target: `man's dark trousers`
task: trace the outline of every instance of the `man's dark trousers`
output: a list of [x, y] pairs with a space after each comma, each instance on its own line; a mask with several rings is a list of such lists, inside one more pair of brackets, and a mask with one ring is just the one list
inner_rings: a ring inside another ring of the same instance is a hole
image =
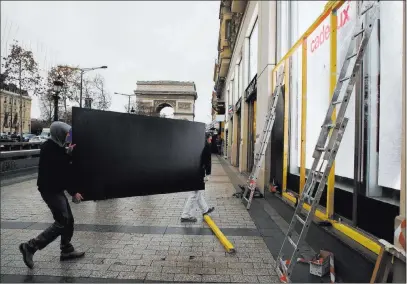
[[74, 251], [71, 241], [73, 235], [74, 229], [74, 220], [69, 203], [64, 193], [65, 192], [55, 193], [41, 192], [42, 197], [43, 199], [50, 209], [52, 213], [55, 222], [48, 228], [35, 238], [30, 240], [28, 243], [29, 247], [34, 250], [40, 250], [44, 248], [49, 244], [55, 240], [59, 236], [61, 236], [61, 241], [60, 248], [63, 253], [68, 253]]

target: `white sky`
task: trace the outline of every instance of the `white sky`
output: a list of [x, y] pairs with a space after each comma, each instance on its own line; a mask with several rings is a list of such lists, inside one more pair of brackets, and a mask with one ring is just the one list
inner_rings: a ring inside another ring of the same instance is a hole
[[[219, 1], [196, 2], [192, 1], [167, 2], [115, 1], [46, 1], [41, 2], [1, 1], [1, 56], [7, 55], [7, 46], [16, 38], [24, 47], [33, 51], [43, 72], [58, 64], [77, 65], [84, 67], [92, 67], [107, 65], [108, 69], [96, 71], [106, 78], [106, 87], [113, 97], [111, 110], [123, 112], [127, 101], [127, 97], [116, 95], [112, 93], [132, 93], [136, 88], [136, 80], [163, 80], [194, 81], [197, 87], [198, 97], [196, 108], [196, 121], [210, 122], [211, 96], [214, 84], [212, 79], [219, 30]], [[39, 117], [40, 113], [37, 101], [34, 97], [32, 116]]]

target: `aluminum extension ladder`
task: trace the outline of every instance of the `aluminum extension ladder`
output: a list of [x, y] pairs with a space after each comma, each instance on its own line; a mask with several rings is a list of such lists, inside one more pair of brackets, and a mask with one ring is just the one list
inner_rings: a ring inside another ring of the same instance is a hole
[[[282, 65], [282, 70], [278, 76], [277, 74], [277, 82], [270, 101], [269, 100], [268, 110], [265, 121], [264, 127], [260, 137], [260, 145], [259, 150], [255, 152], [254, 165], [252, 171], [249, 177], [247, 185], [242, 196], [242, 203], [247, 202], [246, 210], [249, 210], [251, 205], [257, 182], [258, 177], [265, 155], [274, 123], [276, 115], [276, 108], [279, 96], [282, 94], [284, 79], [284, 68]], [[249, 190], [250, 190], [249, 198], [246, 197]]]
[[[357, 18], [357, 20], [343, 65], [323, 124], [321, 130], [313, 155], [314, 160], [301, 196], [276, 261], [276, 270], [282, 282], [290, 282], [290, 278], [300, 252], [300, 247], [306, 236], [325, 186], [348, 122], [348, 118], [344, 117], [360, 68], [364, 54], [367, 45], [379, 12], [379, 1], [366, 1]], [[284, 260], [282, 259], [283, 249], [287, 240], [294, 249], [291, 258]], [[311, 208], [307, 214], [305, 221], [300, 215], [305, 201], [310, 202]], [[292, 238], [297, 221], [302, 224], [302, 228], [296, 243]], [[340, 104], [340, 108], [335, 122], [332, 121], [332, 115], [335, 108]], [[362, 39], [358, 42], [357, 40], [362, 34]], [[318, 181], [319, 183], [315, 191], [315, 186]]]

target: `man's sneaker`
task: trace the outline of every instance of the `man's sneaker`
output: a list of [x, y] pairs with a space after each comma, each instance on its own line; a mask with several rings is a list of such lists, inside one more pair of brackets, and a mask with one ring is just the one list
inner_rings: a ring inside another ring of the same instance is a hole
[[19, 245], [19, 249], [23, 256], [23, 260], [25, 264], [28, 268], [33, 269], [34, 265], [33, 258], [34, 253], [27, 243], [22, 243]]
[[61, 252], [60, 259], [62, 261], [76, 259], [84, 257], [85, 253], [86, 252], [79, 252], [75, 250], [71, 252]]
[[190, 217], [186, 218], [181, 218], [181, 222], [197, 222], [197, 218], [193, 217]]
[[216, 208], [212, 207], [210, 208], [204, 213], [202, 214], [205, 215], [206, 215], [214, 211], [215, 209]]

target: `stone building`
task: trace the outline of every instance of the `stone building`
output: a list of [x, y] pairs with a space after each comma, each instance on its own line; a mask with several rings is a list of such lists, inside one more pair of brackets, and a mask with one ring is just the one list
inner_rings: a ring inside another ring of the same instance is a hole
[[[363, 1], [230, 1], [220, 0], [218, 57], [214, 70], [214, 78], [216, 97], [212, 101], [213, 109], [223, 102], [225, 107], [225, 137], [224, 152], [227, 159], [242, 175], [249, 175], [253, 168], [255, 149], [259, 148], [259, 138], [263, 130], [269, 101], [277, 83], [277, 74], [284, 70], [284, 91], [276, 106], [276, 117], [264, 161], [260, 166], [257, 187], [268, 199], [270, 190], [279, 188], [285, 201], [295, 203], [294, 195], [301, 193], [313, 163], [313, 153], [331, 98], [336, 81], [332, 79], [332, 74], [339, 74], [346, 57], [349, 42], [353, 35], [359, 12], [365, 9]], [[366, 248], [365, 235], [392, 242], [394, 235], [394, 225], [398, 226], [405, 217], [405, 139], [405, 84], [405, 64], [406, 54], [403, 36], [406, 32], [405, 22], [406, 4], [399, 1], [380, 1], [380, 24], [376, 23], [365, 52], [362, 70], [357, 75], [357, 81], [346, 114], [349, 121], [328, 180], [326, 194], [320, 202], [321, 214], [331, 220], [335, 218], [348, 219], [351, 224], [334, 229]], [[337, 22], [336, 33], [331, 32], [332, 18]], [[334, 9], [334, 4], [341, 6]]]
[[[20, 125], [22, 122], [23, 133], [29, 133], [31, 129], [31, 99], [26, 90], [20, 97], [18, 88], [12, 84], [2, 84], [0, 90], [0, 133], [20, 133]], [[20, 113], [20, 106], [22, 103], [22, 120]]]
[[196, 86], [194, 82], [166, 81], [137, 81], [137, 88], [135, 92], [137, 103], [137, 108], [147, 109], [154, 113], [160, 113], [161, 110], [166, 107], [171, 107], [174, 111], [174, 119], [182, 119], [192, 121], [194, 121], [195, 115], [195, 102], [197, 98]]

